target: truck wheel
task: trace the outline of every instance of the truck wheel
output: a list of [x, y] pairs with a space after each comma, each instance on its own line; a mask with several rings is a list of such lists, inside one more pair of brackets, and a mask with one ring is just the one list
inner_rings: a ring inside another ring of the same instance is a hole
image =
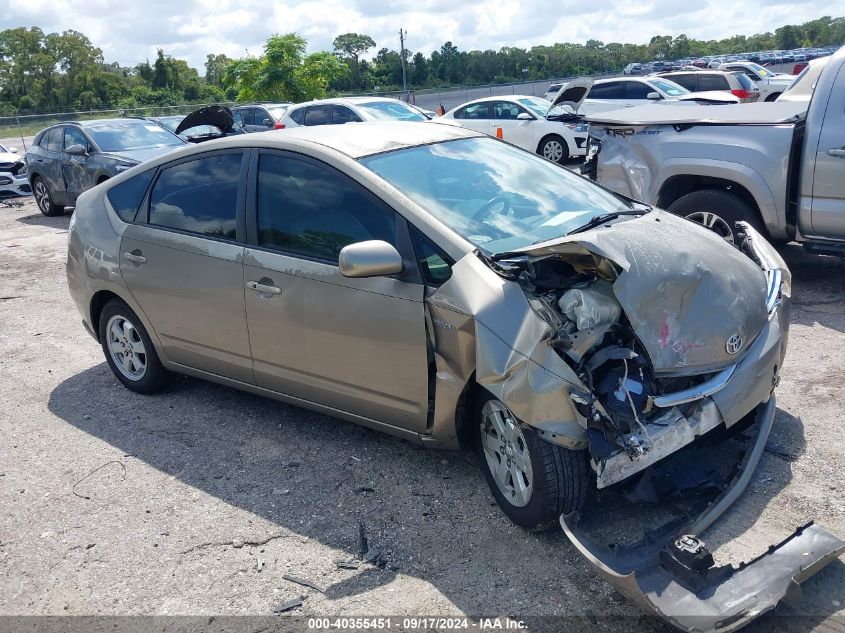
[[762, 226], [759, 216], [747, 203], [732, 194], [716, 189], [708, 189], [693, 192], [685, 195], [678, 199], [670, 205], [667, 210], [672, 213], [686, 218], [700, 224], [722, 236], [727, 242], [735, 243], [735, 223], [739, 221], [746, 221], [754, 228], [765, 235], [765, 230]]
[[588, 484], [586, 451], [572, 451], [550, 443], [540, 438], [535, 430], [518, 420], [503, 403], [489, 395], [477, 406], [474, 437], [481, 467], [495, 500], [507, 516], [516, 524], [535, 532], [556, 527], [560, 515], [581, 510], [586, 499]]

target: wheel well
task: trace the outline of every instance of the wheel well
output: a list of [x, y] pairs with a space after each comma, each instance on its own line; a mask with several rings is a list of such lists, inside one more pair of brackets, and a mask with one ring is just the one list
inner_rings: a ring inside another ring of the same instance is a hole
[[749, 205], [759, 216], [760, 212], [756, 200], [746, 188], [730, 180], [704, 176], [688, 175], [671, 177], [662, 186], [658, 195], [657, 206], [664, 209], [668, 208], [671, 204], [683, 196], [696, 191], [708, 189], [722, 190], [739, 198]]
[[550, 138], [558, 138], [563, 144], [568, 151], [570, 149], [568, 144], [565, 138], [558, 134], [554, 133], [550, 133], [542, 137], [539, 142], [536, 151], [539, 154], [544, 143]]
[[780, 96], [781, 92], [775, 92], [777, 93], [772, 93], [766, 97], [765, 102], [770, 102], [774, 101]]
[[105, 305], [112, 299], [121, 299], [118, 295], [113, 292], [105, 290], [101, 290], [94, 294], [90, 303], [90, 322], [91, 328], [99, 341], [99, 323], [100, 315]]
[[460, 447], [467, 450], [473, 446], [471, 433], [473, 426], [472, 421], [474, 413], [477, 407], [478, 398], [487, 392], [481, 386], [476, 383], [475, 376], [475, 372], [473, 372], [464, 387], [458, 400], [455, 412], [455, 426], [456, 434]]
[[100, 184], [104, 182], [109, 179], [109, 176], [105, 175], [100, 175], [102, 176], [98, 177], [96, 184]]

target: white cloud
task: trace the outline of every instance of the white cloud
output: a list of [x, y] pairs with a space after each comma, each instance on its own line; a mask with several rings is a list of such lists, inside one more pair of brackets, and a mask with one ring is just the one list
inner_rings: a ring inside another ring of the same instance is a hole
[[330, 50], [334, 37], [341, 32], [367, 33], [378, 43], [371, 56], [381, 47], [399, 49], [398, 28], [408, 29], [407, 48], [428, 53], [449, 40], [463, 50], [571, 42], [600, 41], [646, 43], [653, 34], [686, 35], [699, 39], [719, 39], [733, 35], [771, 31], [786, 23], [799, 23], [831, 13], [830, 3], [819, 0], [708, 0], [692, 5], [674, 0], [645, 0], [636, 4], [626, 0], [519, 0], [489, 0], [483, 3], [464, 4], [448, 0], [287, 0], [276, 2], [262, 0], [148, 0], [142, 3], [107, 0], [30, 0], [8, 4], [0, 16], [0, 28], [40, 26], [46, 33], [73, 29], [84, 33], [103, 50], [106, 60], [131, 65], [155, 56], [157, 47], [188, 61], [202, 72], [206, 53], [222, 53], [236, 57], [260, 52], [266, 38], [273, 33], [297, 32], [309, 41], [309, 50]]

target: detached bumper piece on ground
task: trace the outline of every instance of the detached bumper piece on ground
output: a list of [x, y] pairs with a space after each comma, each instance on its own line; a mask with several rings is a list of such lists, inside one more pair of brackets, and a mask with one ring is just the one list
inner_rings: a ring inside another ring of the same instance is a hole
[[737, 567], [731, 565], [717, 566], [703, 542], [696, 536], [712, 524], [744, 491], [760, 459], [771, 429], [776, 404], [773, 397], [757, 409], [756, 434], [746, 451], [741, 464], [730, 479], [721, 483], [721, 490], [692, 521], [681, 518], [646, 533], [640, 541], [630, 544], [605, 546], [598, 543], [581, 527], [578, 515], [564, 515], [559, 519], [564, 532], [583, 556], [595, 566], [601, 576], [638, 605], [684, 631], [700, 633], [715, 632], [724, 633], [742, 628], [783, 600], [794, 602], [801, 598], [801, 583], [825, 567], [845, 551], [845, 543], [812, 522], [799, 528], [782, 543], [769, 547], [766, 553]]

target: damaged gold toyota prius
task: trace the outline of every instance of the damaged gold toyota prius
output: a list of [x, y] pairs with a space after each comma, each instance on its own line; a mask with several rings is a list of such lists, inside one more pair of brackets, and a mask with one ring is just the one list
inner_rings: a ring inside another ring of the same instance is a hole
[[[752, 563], [738, 568], [717, 566], [698, 536], [743, 491], [765, 445], [775, 410], [774, 390], [784, 358], [789, 322], [790, 272], [776, 251], [749, 225], [737, 247], [692, 222], [619, 196], [544, 159], [484, 135], [444, 125], [362, 123], [239, 136], [185, 148], [136, 167], [81, 195], [71, 222], [67, 270], [70, 292], [117, 379], [141, 394], [161, 389], [169, 372], [188, 374], [304, 406], [438, 448], [474, 445], [495, 500], [514, 522], [531, 530], [560, 524], [576, 547], [623, 593], [682, 628], [699, 631], [736, 629], [774, 605], [842, 551], [843, 543], [811, 523]], [[735, 442], [739, 429], [748, 440], [732, 469], [707, 481], [714, 494], [697, 495], [686, 515], [654, 529], [639, 543], [606, 547], [587, 530], [586, 497], [647, 483], [688, 452], [720, 435]]]

